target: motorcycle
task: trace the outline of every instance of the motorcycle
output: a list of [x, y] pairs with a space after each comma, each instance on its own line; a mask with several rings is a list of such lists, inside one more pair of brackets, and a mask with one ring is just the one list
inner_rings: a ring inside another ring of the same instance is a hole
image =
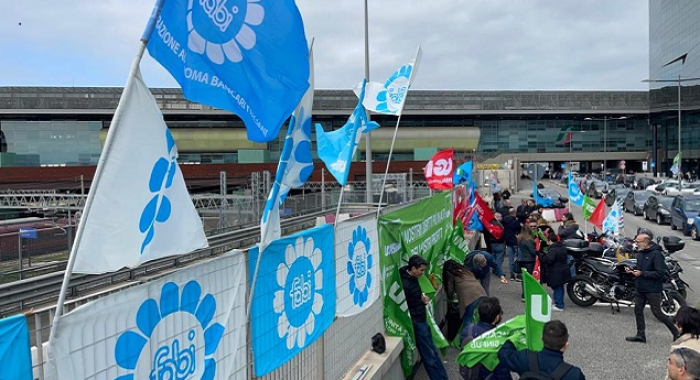
[[[620, 304], [631, 306], [634, 304], [635, 286], [636, 279], [633, 274], [627, 272], [626, 267], [635, 268], [637, 259], [627, 259], [620, 261], [603, 258], [604, 247], [598, 243], [574, 239], [564, 241], [564, 246], [574, 259], [574, 266], [576, 270], [576, 275], [567, 285], [567, 293], [572, 302], [583, 307], [588, 307], [599, 301], [610, 303], [611, 309], [613, 313], [620, 311]], [[666, 280], [662, 292], [661, 310], [667, 316], [673, 317], [681, 306], [686, 306], [686, 301], [676, 289], [670, 279]]]

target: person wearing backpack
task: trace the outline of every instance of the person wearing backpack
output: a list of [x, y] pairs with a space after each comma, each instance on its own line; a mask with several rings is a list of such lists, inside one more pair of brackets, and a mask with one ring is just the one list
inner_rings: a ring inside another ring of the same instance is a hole
[[[502, 320], [503, 311], [500, 305], [499, 299], [495, 297], [486, 297], [479, 303], [478, 312], [480, 321], [476, 324], [471, 324], [467, 329], [466, 337], [462, 340], [461, 347], [463, 347], [474, 339], [495, 328]], [[511, 380], [510, 370], [499, 363], [492, 372], [487, 369], [480, 363], [472, 367], [460, 366], [460, 374], [463, 380]]]
[[531, 351], [527, 349], [517, 350], [513, 343], [508, 339], [498, 352], [499, 364], [520, 375], [519, 379], [542, 380], [585, 380], [585, 376], [580, 368], [564, 362], [563, 354], [569, 346], [568, 340], [569, 334], [565, 324], [558, 320], [551, 320], [544, 325], [542, 337], [544, 348], [539, 352]]

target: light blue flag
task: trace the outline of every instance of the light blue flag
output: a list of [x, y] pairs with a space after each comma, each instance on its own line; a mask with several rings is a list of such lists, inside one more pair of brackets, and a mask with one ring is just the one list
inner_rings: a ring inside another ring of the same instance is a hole
[[472, 181], [472, 174], [473, 166], [472, 161], [466, 161], [455, 170], [454, 175], [453, 182], [455, 186], [459, 184], [464, 182], [471, 183]]
[[263, 248], [271, 242], [281, 236], [279, 209], [291, 188], [300, 187], [306, 181], [313, 171], [313, 166], [311, 154], [311, 120], [314, 90], [313, 67], [312, 51], [309, 55], [311, 69], [309, 79], [309, 88], [291, 117], [274, 183], [264, 209], [261, 224], [261, 243]]
[[[367, 109], [383, 114], [400, 116], [403, 110], [407, 95], [421, 60], [422, 52], [419, 46], [416, 56], [407, 64], [400, 66], [384, 83], [370, 82], [361, 86], [366, 92], [366, 96], [364, 97], [363, 104]], [[356, 95], [359, 89], [355, 88]]]
[[25, 315], [20, 314], [9, 317], [0, 320], [0, 368], [2, 368], [2, 374], [0, 378], [6, 379], [29, 380], [33, 380], [29, 330]]
[[364, 97], [366, 80], [364, 80], [361, 89], [357, 105], [347, 123], [341, 128], [335, 131], [326, 133], [319, 123], [315, 127], [317, 137], [318, 155], [321, 160], [325, 163], [329, 171], [341, 185], [346, 185], [350, 165], [357, 146], [361, 138], [361, 134], [378, 128], [380, 126], [376, 122], [368, 121], [366, 111], [362, 104]]
[[309, 85], [308, 49], [301, 16], [293, 0], [280, 0], [273, 2], [226, 0], [167, 0], [164, 5], [152, 35], [147, 37], [149, 53], [174, 76], [182, 88], [185, 97], [191, 100], [230, 111], [239, 116], [245, 123], [249, 139], [256, 142], [265, 142], [277, 138], [279, 129], [297, 105]]
[[[324, 333], [334, 320], [336, 308], [336, 296], [333, 225], [328, 224], [273, 241], [265, 250], [260, 260], [258, 276], [253, 294], [251, 296], [251, 334], [255, 375], [261, 377], [279, 367], [310, 345]], [[257, 247], [249, 251], [249, 272], [253, 274], [261, 251]]]
[[568, 192], [569, 202], [582, 208], [584, 197], [580, 190], [579, 186], [573, 179], [571, 172], [569, 172], [568, 177]]

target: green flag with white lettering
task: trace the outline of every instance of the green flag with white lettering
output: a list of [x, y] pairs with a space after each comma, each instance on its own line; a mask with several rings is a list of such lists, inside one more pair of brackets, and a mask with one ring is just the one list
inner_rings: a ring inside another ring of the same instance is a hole
[[463, 366], [472, 367], [480, 362], [491, 372], [499, 362], [497, 355], [498, 351], [507, 340], [511, 340], [518, 349], [526, 348], [526, 336], [525, 332], [526, 324], [526, 315], [520, 315], [511, 319], [491, 330], [484, 333], [466, 344], [456, 359], [457, 363]]
[[522, 271], [525, 300], [526, 332], [527, 348], [533, 351], [541, 351], [544, 346], [542, 339], [542, 334], [545, 323], [551, 320], [551, 307], [552, 303], [551, 299], [539, 281], [537, 280], [525, 270]]
[[586, 195], [584, 195], [584, 198], [582, 206], [582, 211], [584, 220], [589, 220], [591, 215], [595, 209], [597, 205], [596, 205], [595, 201]]

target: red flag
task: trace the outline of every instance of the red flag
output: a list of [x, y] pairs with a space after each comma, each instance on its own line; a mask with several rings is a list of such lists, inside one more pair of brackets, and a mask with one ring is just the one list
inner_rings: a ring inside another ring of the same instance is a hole
[[605, 218], [605, 205], [603, 199], [601, 199], [588, 220], [591, 223], [595, 226], [602, 229], [603, 222]]
[[489, 208], [485, 202], [477, 192], [474, 192], [475, 201], [475, 208], [478, 215], [480, 221], [486, 230], [487, 229], [497, 240], [503, 235], [504, 231], [502, 225], [499, 223], [492, 223], [495, 219], [495, 215], [493, 211]]
[[424, 169], [424, 175], [430, 189], [435, 190], [444, 190], [453, 188], [453, 148], [436, 153], [427, 164]]
[[536, 259], [535, 264], [533, 268], [533, 272], [532, 275], [536, 280], [541, 281], [541, 266], [539, 258], [539, 256], [536, 256]]

